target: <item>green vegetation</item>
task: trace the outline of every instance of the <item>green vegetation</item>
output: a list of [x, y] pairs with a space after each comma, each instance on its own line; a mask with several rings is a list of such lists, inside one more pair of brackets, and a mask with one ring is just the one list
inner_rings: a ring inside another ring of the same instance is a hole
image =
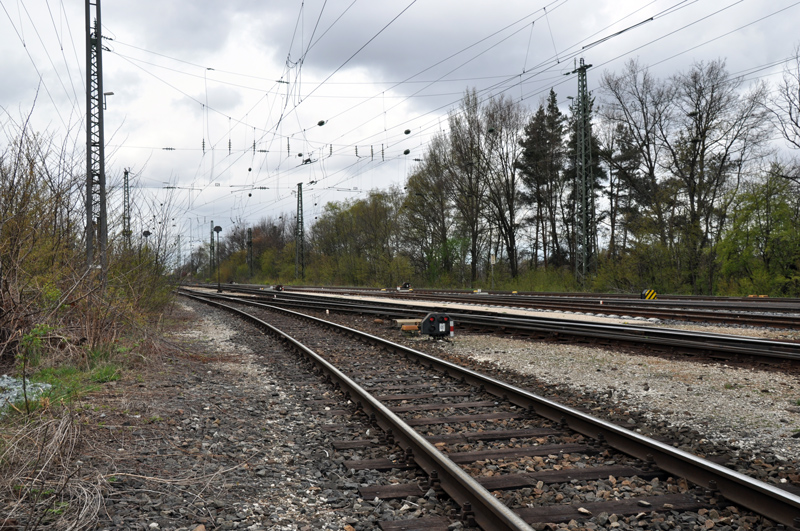
[[[157, 230], [146, 244], [126, 238], [117, 224], [111, 222], [106, 267], [86, 263], [84, 226], [86, 215], [82, 212], [85, 168], [81, 152], [73, 156], [50, 135], [33, 133], [27, 129], [27, 117], [16, 123], [8, 114], [1, 127], [7, 141], [0, 147], [0, 363], [22, 382], [22, 399], [1, 407], [0, 416], [0, 491], [7, 493], [0, 501], [6, 517], [26, 522], [27, 529], [90, 527], [97, 511], [93, 501], [101, 498], [99, 478], [79, 474], [80, 422], [73, 411], [80, 408], [79, 398], [140, 369], [144, 361], [158, 361], [151, 338], [172, 298], [173, 280], [166, 265], [170, 260], [166, 232]], [[109, 219], [118, 219], [118, 212], [110, 211]], [[161, 215], [170, 216], [165, 208]]]
[[[149, 240], [151, 245], [136, 245], [118, 231], [110, 233], [106, 269], [87, 268], [82, 221], [86, 216], [74, 206], [82, 204], [83, 174], [71, 172], [74, 162], [48, 135], [34, 134], [10, 120], [2, 126], [8, 140], [0, 155], [0, 308], [0, 358], [14, 363], [16, 375], [24, 382], [24, 400], [16, 408], [27, 413], [48, 402], [50, 406], [67, 402], [103, 383], [118, 379], [126, 368], [142, 362], [147, 345], [138, 339], [168, 306], [174, 284], [165, 266], [168, 256], [158, 234]], [[27, 392], [27, 381], [47, 383], [53, 387], [35, 401]]]
[[31, 380], [35, 382], [47, 384], [51, 386], [49, 390], [43, 394], [54, 403], [68, 402], [99, 387], [90, 383], [87, 373], [73, 366], [66, 365], [64, 366], [46, 368], [31, 376]]
[[120, 377], [120, 368], [113, 364], [108, 363], [100, 366], [93, 370], [90, 377], [92, 381], [100, 383], [105, 383], [118, 380]]

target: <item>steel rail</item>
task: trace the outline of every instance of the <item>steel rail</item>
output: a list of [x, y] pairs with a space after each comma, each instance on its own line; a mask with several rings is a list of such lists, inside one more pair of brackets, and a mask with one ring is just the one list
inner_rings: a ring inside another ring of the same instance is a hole
[[[533, 316], [520, 316], [482, 310], [449, 307], [435, 310], [447, 312], [455, 322], [456, 326], [501, 329], [516, 333], [557, 335], [611, 342], [625, 342], [640, 345], [684, 349], [698, 352], [751, 357], [764, 361], [771, 359], [779, 361], [800, 362], [800, 343], [764, 339], [745, 336], [657, 328], [633, 325], [618, 325], [557, 318], [541, 318]], [[435, 308], [415, 308], [403, 303], [391, 302], [358, 301], [284, 292], [272, 293], [275, 303], [309, 309], [313, 302], [318, 308], [396, 317], [412, 314], [422, 317]], [[265, 295], [271, 292], [258, 292]]]
[[[685, 478], [695, 484], [718, 491], [726, 498], [777, 522], [789, 526], [796, 526], [800, 521], [800, 497], [781, 489], [691, 454], [564, 405], [509, 384], [433, 356], [364, 332], [278, 307], [252, 301], [237, 300], [236, 302], [278, 310], [328, 327], [360, 337], [384, 348], [413, 357], [435, 369], [448, 375], [462, 378], [471, 383], [484, 386], [485, 390], [553, 421], [564, 423], [572, 429], [588, 437], [601, 440], [623, 453], [651, 462], [666, 472]], [[372, 398], [367, 403], [372, 407], [383, 406]], [[416, 441], [417, 437], [410, 437], [410, 441]], [[437, 459], [434, 465], [442, 466]]]
[[[643, 300], [638, 296], [627, 294], [609, 294], [518, 292], [494, 290], [477, 292], [470, 290], [422, 289], [400, 291], [375, 288], [288, 286], [283, 289], [291, 293], [372, 296], [391, 299], [415, 299], [472, 303], [491, 305], [526, 307], [560, 311], [565, 307], [571, 311], [597, 313], [624, 312], [640, 316], [666, 319], [707, 321], [777, 327], [781, 325], [791, 328], [800, 327], [800, 299], [744, 297], [715, 297], [662, 295], [656, 300]], [[223, 284], [225, 291], [250, 290], [264, 291], [264, 285], [240, 284]], [[685, 310], [684, 314], [678, 314], [678, 309]], [[728, 319], [725, 314], [737, 316]], [[780, 316], [781, 313], [796, 315]]]
[[[747, 325], [766, 327], [796, 329], [800, 328], [800, 304], [775, 304], [767, 306], [754, 304], [743, 305], [739, 300], [735, 303], [716, 303], [712, 305], [697, 302], [675, 301], [643, 301], [639, 299], [609, 299], [578, 297], [551, 297], [526, 295], [472, 294], [418, 291], [404, 292], [371, 292], [370, 296], [392, 299], [423, 300], [438, 302], [449, 302], [495, 306], [506, 306], [544, 310], [599, 314], [617, 314], [671, 320]], [[322, 290], [315, 293], [330, 293]]]
[[[382, 403], [325, 359], [292, 337], [262, 320], [245, 312], [224, 304], [184, 293], [184, 295], [219, 307], [236, 314], [289, 343], [292, 347], [301, 352], [337, 384], [368, 414], [374, 414], [378, 425], [387, 433], [391, 432], [398, 443], [406, 449], [411, 449], [413, 461], [430, 475], [437, 474], [442, 488], [457, 503], [463, 508], [467, 502], [471, 505], [475, 520], [485, 530], [532, 531], [531, 527], [518, 515], [504, 505], [486, 489]], [[279, 307], [260, 304], [259, 306], [290, 313], [296, 316], [303, 316]], [[350, 333], [362, 334], [356, 330], [340, 327]]]
[[[375, 294], [392, 295], [418, 294], [425, 295], [448, 295], [461, 296], [502, 297], [513, 300], [526, 297], [544, 299], [572, 301], [578, 300], [591, 301], [608, 300], [623, 304], [627, 303], [640, 304], [644, 302], [639, 294], [599, 293], [510, 291], [498, 290], [484, 290], [477, 294], [475, 290], [442, 289], [424, 288], [411, 291], [380, 288], [330, 287], [294, 286], [285, 288], [292, 291], [310, 293], [320, 292], [331, 293]], [[723, 309], [732, 307], [744, 311], [762, 310], [767, 311], [781, 311], [800, 312], [800, 298], [740, 297], [721, 297], [659, 294], [657, 300], [647, 301], [652, 304], [681, 305]], [[245, 285], [256, 288], [264, 286], [252, 285]]]
[[421, 295], [393, 294], [390, 298], [400, 298], [414, 300], [430, 300], [461, 303], [538, 309], [542, 310], [567, 311], [578, 313], [607, 314], [618, 314], [672, 320], [750, 325], [777, 328], [800, 328], [800, 308], [787, 309], [775, 308], [770, 311], [781, 312], [777, 315], [764, 313], [764, 309], [748, 308], [746, 312], [739, 308], [734, 311], [730, 308], [700, 309], [677, 303], [666, 304], [660, 301], [645, 303], [638, 301], [610, 301], [579, 299], [572, 300], [562, 299], [556, 300], [521, 296], [517, 297], [436, 295], [434, 299], [426, 295]]

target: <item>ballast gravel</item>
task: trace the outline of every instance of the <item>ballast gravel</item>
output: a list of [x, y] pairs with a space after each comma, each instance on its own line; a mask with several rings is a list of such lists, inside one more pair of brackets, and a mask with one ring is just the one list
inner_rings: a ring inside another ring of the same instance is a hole
[[[305, 531], [350, 529], [359, 519], [356, 509], [358, 485], [369, 478], [354, 478], [325, 450], [336, 435], [323, 431], [323, 425], [332, 421], [311, 405], [322, 395], [319, 379], [308, 370], [287, 360], [294, 355], [284, 356], [280, 344], [265, 349], [263, 335], [253, 339], [253, 329], [224, 314], [197, 303], [187, 303], [176, 311], [186, 327], [171, 338], [185, 353], [164, 365], [164, 370], [149, 374], [142, 381], [113, 386], [105, 393], [87, 400], [84, 422], [91, 427], [93, 447], [85, 447], [84, 470], [94, 469], [109, 479], [97, 529], [205, 531], [236, 529], [248, 530]], [[249, 348], [261, 342], [259, 353]]]
[[491, 364], [502, 369], [515, 372], [574, 393], [591, 394], [625, 405], [639, 412], [654, 423], [665, 422], [674, 427], [688, 427], [697, 431], [710, 441], [775, 456], [779, 460], [800, 460], [800, 439], [793, 437], [800, 434], [800, 378], [773, 370], [761, 370], [633, 354], [600, 348], [472, 335], [456, 337], [444, 348], [461, 357]]
[[[172, 317], [182, 322], [172, 339], [182, 353], [140, 376], [108, 384], [104, 392], [86, 399], [79, 417], [87, 437], [81, 458], [83, 474], [95, 473], [106, 480], [103, 505], [96, 529], [203, 531], [225, 529], [293, 531], [378, 529], [378, 521], [405, 518], [425, 510], [425, 500], [389, 502], [359, 498], [358, 487], [387, 481], [373, 471], [347, 471], [342, 465], [343, 457], [332, 455], [330, 443], [360, 429], [357, 425], [338, 431], [328, 429], [331, 423], [347, 424], [347, 418], [331, 419], [317, 403], [334, 397], [307, 367], [286, 360], [281, 345], [254, 333], [251, 327], [197, 302], [180, 302]], [[712, 446], [763, 457], [764, 480], [786, 482], [783, 464], [800, 459], [800, 441], [791, 436], [800, 428], [798, 378], [775, 371], [761, 371], [661, 358], [565, 344], [460, 334], [450, 341], [435, 341], [409, 336], [383, 325], [380, 334], [513, 379], [516, 384], [542, 388], [552, 395], [609, 407], [624, 416], [630, 409], [635, 430], [644, 421], [688, 435], [682, 446], [697, 447], [696, 433], [707, 439]], [[640, 528], [613, 515], [598, 515], [587, 529]], [[330, 315], [330, 319], [374, 331], [376, 324], [364, 318]], [[705, 525], [700, 521], [685, 522], [687, 530]], [[566, 490], [562, 495], [579, 496]]]

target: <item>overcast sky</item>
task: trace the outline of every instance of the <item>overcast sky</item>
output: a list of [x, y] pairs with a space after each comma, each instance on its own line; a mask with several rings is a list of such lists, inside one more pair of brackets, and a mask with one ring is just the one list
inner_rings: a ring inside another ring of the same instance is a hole
[[[109, 93], [105, 118], [107, 180], [118, 185], [124, 168], [132, 170], [132, 189], [140, 208], [134, 230], [146, 229], [151, 210], [166, 202], [184, 241], [206, 237], [210, 220], [228, 230], [235, 222], [254, 223], [265, 216], [295, 215], [297, 183], [303, 183], [306, 226], [311, 224], [326, 202], [363, 197], [367, 190], [402, 184], [433, 134], [446, 127], [446, 117], [470, 87], [484, 96], [505, 94], [534, 109], [553, 86], [566, 112], [567, 96], [576, 94], [576, 76], [567, 76], [580, 56], [593, 66], [587, 75], [591, 91], [604, 71], [619, 71], [628, 59], [637, 58], [660, 78], [688, 70], [694, 62], [726, 59], [729, 73], [776, 84], [799, 39], [800, 1], [786, 0], [558, 0], [554, 1], [492, 0], [165, 0], [119, 0], [102, 2], [104, 91]], [[3, 59], [0, 81], [1, 124], [18, 123], [33, 109], [33, 127], [82, 146], [85, 142], [85, 20], [83, 0], [0, 0], [0, 49]], [[109, 199], [118, 205], [120, 192]]]

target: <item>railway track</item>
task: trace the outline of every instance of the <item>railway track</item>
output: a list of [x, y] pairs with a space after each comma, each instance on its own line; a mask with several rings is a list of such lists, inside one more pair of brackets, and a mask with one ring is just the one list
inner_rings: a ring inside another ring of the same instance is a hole
[[[436, 497], [441, 492], [461, 506], [460, 512], [454, 516], [467, 526], [476, 525], [483, 529], [530, 529], [530, 524], [599, 518], [608, 522], [609, 515], [635, 515], [637, 521], [654, 529], [677, 514], [703, 512], [724, 518], [731, 500], [754, 511], [773, 522], [792, 526], [800, 514], [800, 497], [633, 432], [513, 386], [416, 351], [352, 330], [254, 301], [244, 301], [251, 308], [249, 320], [295, 346], [351, 404], [347, 407], [334, 403], [321, 404], [333, 418], [351, 418], [354, 411], [370, 421], [361, 435], [333, 444], [348, 468], [387, 469], [389, 475], [376, 485], [361, 486], [363, 499]], [[407, 529], [446, 529], [453, 521], [440, 518], [380, 523], [385, 531]], [[424, 485], [408, 480], [408, 469], [422, 469], [426, 476]], [[382, 437], [369, 436], [377, 428]], [[209, 304], [221, 303], [204, 297]]]
[[714, 298], [665, 297], [656, 300], [645, 300], [628, 296], [617, 296], [606, 294], [587, 296], [579, 294], [554, 294], [474, 292], [452, 292], [441, 290], [396, 291], [298, 288], [290, 289], [308, 293], [319, 293], [364, 294], [391, 299], [419, 300], [476, 304], [610, 316], [626, 316], [732, 325], [794, 329], [800, 329], [800, 301], [795, 299], [743, 298], [732, 299]]
[[[583, 343], [599, 346], [626, 345], [667, 354], [700, 356], [727, 363], [758, 364], [786, 369], [800, 365], [800, 343], [793, 341], [777, 341], [744, 336], [706, 333], [630, 325], [620, 325], [527, 315], [511, 314], [501, 309], [494, 311], [459, 306], [443, 308], [459, 327], [482, 333], [507, 334], [532, 338]], [[415, 317], [420, 319], [436, 308], [429, 305], [421, 306], [393, 301], [379, 301], [289, 292], [268, 292], [232, 286], [232, 291], [240, 292], [250, 298], [289, 308], [339, 311], [392, 319]]]
[[[303, 292], [329, 292], [359, 294], [412, 294], [435, 296], [440, 295], [483, 296], [513, 299], [524, 297], [536, 297], [546, 299], [574, 301], [583, 299], [591, 301], [615, 301], [636, 304], [643, 304], [641, 294], [619, 293], [539, 292], [491, 290], [464, 290], [419, 288], [407, 290], [391, 288], [362, 288], [306, 286], [286, 286], [287, 290]], [[649, 301], [669, 306], [692, 307], [710, 309], [738, 309], [745, 312], [755, 311], [800, 313], [800, 298], [775, 298], [763, 296], [729, 297], [658, 294], [656, 299]], [[261, 285], [247, 285], [254, 288], [264, 287]]]

